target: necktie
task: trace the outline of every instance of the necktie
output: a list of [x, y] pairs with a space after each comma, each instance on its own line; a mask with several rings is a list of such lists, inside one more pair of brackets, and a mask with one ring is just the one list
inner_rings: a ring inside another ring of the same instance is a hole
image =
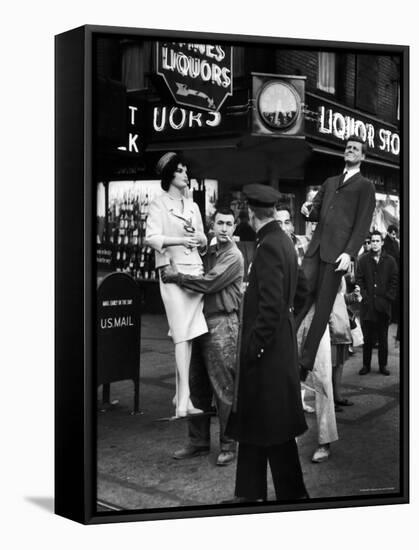
[[347, 171], [344, 171], [342, 175], [340, 176], [338, 186], [339, 188], [342, 184], [343, 185], [345, 178], [347, 174]]

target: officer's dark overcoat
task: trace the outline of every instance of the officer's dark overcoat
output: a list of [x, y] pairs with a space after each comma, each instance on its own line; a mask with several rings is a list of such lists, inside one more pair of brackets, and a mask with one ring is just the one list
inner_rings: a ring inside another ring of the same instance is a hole
[[257, 246], [251, 269], [243, 306], [243, 321], [236, 407], [230, 418], [228, 432], [239, 442], [265, 446], [281, 444], [303, 433], [307, 428], [302, 407], [298, 369], [297, 352], [294, 317], [292, 309], [297, 281], [297, 258], [291, 239], [283, 232], [275, 220], [260, 228]]

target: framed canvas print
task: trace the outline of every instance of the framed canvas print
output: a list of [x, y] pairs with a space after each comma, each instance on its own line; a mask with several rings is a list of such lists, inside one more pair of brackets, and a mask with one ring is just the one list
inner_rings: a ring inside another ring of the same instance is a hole
[[409, 500], [408, 469], [408, 292], [408, 97], [409, 47], [127, 28], [84, 26], [56, 36], [56, 513], [84, 524], [405, 503]]

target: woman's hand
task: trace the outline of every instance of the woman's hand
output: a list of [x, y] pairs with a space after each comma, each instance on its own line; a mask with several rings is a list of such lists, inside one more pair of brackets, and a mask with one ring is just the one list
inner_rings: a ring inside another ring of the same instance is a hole
[[186, 248], [190, 249], [195, 248], [199, 246], [199, 241], [195, 235], [188, 235], [184, 237], [183, 236], [183, 240], [182, 245]]

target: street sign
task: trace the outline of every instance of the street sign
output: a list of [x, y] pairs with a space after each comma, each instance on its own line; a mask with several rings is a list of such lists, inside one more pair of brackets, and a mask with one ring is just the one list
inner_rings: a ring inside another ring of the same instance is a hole
[[172, 42], [157, 42], [157, 72], [164, 80], [177, 104], [207, 111], [218, 111], [228, 96], [232, 95], [233, 91], [232, 47], [210, 44], [199, 44]]
[[306, 134], [333, 145], [341, 145], [343, 150], [345, 142], [349, 136], [354, 135], [361, 137], [368, 145], [368, 157], [376, 157], [399, 164], [400, 160], [401, 140], [398, 126], [392, 124], [360, 112], [345, 105], [329, 100], [310, 92], [306, 94], [307, 109], [311, 116], [306, 119]]

